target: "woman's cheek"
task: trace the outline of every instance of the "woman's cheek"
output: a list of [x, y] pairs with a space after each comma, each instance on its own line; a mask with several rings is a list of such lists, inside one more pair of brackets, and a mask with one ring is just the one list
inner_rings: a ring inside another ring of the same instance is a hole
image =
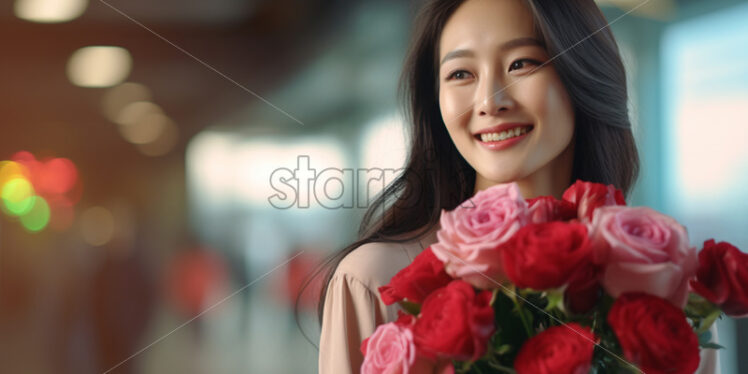
[[527, 78], [523, 80], [518, 84], [514, 94], [516, 99], [525, 109], [529, 113], [533, 116], [532, 121], [542, 121], [548, 117], [548, 113], [557, 113], [554, 108], [549, 107], [552, 100], [553, 90], [552, 86], [547, 80], [547, 78], [538, 76], [538, 77]]
[[464, 120], [464, 118], [469, 118], [471, 103], [471, 97], [467, 94], [466, 90], [461, 91], [453, 88], [445, 88], [440, 93], [440, 106], [443, 119], [445, 123], [448, 127], [458, 127]]
[[[541, 106], [547, 111], [544, 115], [547, 119], [550, 115], [547, 113], [555, 113], [555, 117], [562, 119], [566, 127], [570, 127], [573, 128], [574, 118], [571, 101], [560, 79], [555, 74], [547, 79], [545, 95], [540, 96], [544, 98]], [[564, 129], [568, 132], [569, 128]]]

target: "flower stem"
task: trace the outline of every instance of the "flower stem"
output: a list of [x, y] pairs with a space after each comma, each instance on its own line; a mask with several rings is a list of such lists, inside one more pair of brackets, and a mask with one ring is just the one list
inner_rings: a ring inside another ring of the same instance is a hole
[[518, 301], [518, 304], [517, 304], [519, 315], [525, 330], [527, 333], [528, 338], [532, 337], [532, 330], [529, 322], [524, 312], [524, 308], [522, 306], [522, 301]]
[[515, 374], [516, 374], [516, 371], [511, 368], [507, 367], [495, 362], [489, 362], [490, 365], [494, 368], [504, 373]]

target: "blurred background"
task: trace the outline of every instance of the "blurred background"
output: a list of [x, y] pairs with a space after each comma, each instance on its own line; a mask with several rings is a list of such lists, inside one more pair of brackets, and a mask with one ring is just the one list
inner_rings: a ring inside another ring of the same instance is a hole
[[[255, 0], [98, 0], [1, 0], [0, 15], [0, 368], [8, 373], [316, 373], [319, 331], [314, 310], [319, 284], [313, 284], [302, 299], [302, 325], [310, 343], [295, 324], [292, 311], [294, 297], [305, 275], [326, 255], [352, 242], [367, 201], [395, 175], [353, 173], [363, 168], [399, 168], [404, 160], [406, 142], [395, 93], [417, 1]], [[644, 7], [639, 0], [599, 0], [623, 52], [630, 85], [630, 111], [642, 159], [642, 171], [630, 205], [647, 205], [671, 215], [687, 225], [693, 246], [712, 236], [748, 250], [748, 200], [744, 196], [748, 179], [748, 43], [748, 0], [650, 0]], [[748, 373], [748, 323], [725, 318], [719, 322], [722, 373]]]

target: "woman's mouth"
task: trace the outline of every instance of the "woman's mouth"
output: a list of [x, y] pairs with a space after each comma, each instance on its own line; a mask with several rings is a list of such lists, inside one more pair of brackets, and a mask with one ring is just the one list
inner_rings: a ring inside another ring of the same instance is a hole
[[526, 137], [526, 135], [532, 131], [534, 127], [532, 125], [528, 126], [523, 126], [514, 128], [500, 132], [476, 134], [473, 137], [483, 145], [492, 150], [504, 149], [517, 143]]
[[476, 139], [482, 142], [495, 142], [508, 140], [517, 137], [521, 136], [527, 133], [531, 132], [534, 127], [531, 125], [527, 126], [517, 127], [507, 130], [499, 132], [476, 134], [474, 136]]

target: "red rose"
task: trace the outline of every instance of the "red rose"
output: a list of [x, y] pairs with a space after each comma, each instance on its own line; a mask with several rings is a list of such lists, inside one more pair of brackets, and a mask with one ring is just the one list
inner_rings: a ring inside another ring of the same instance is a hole
[[559, 287], [565, 284], [578, 267], [592, 260], [591, 248], [589, 243], [586, 225], [579, 223], [569, 223], [558, 221], [538, 224], [531, 224], [520, 229], [511, 240], [502, 246], [502, 258], [507, 276], [516, 285], [521, 288], [529, 288], [540, 290]]
[[514, 362], [514, 366], [518, 374], [566, 374], [589, 373], [594, 349], [597, 339], [590, 329], [575, 323], [570, 323], [563, 326], [553, 326], [526, 341], [521, 348]]
[[585, 313], [595, 307], [602, 294], [602, 288], [600, 281], [603, 275], [603, 268], [591, 262], [588, 262], [578, 268], [571, 276], [564, 292], [564, 297], [566, 308], [572, 312], [580, 314]]
[[446, 273], [444, 264], [434, 255], [430, 247], [429, 247], [414, 258], [412, 263], [393, 276], [388, 284], [378, 288], [381, 298], [386, 305], [390, 305], [405, 298], [412, 302], [421, 303], [431, 292], [448, 284], [453, 279]]
[[692, 374], [697, 370], [700, 359], [698, 339], [691, 326], [687, 321], [684, 312], [665, 299], [641, 292], [623, 293], [616, 301], [607, 316], [607, 320], [619, 341], [626, 359], [648, 374], [666, 373], [671, 374], [685, 373]]
[[567, 189], [563, 194], [562, 199], [575, 205], [577, 210], [577, 216], [581, 219], [591, 220], [595, 209], [601, 206], [614, 205], [626, 205], [623, 193], [612, 185], [606, 185], [578, 180], [574, 184]]
[[486, 290], [476, 294], [474, 288], [468, 283], [462, 280], [454, 280], [445, 287], [439, 289], [430, 294], [423, 303], [420, 316], [417, 320], [413, 329], [416, 345], [421, 352], [428, 357], [435, 358], [442, 358], [446, 357], [459, 360], [477, 360], [486, 352], [488, 340], [494, 331], [494, 312], [490, 304], [492, 292]]
[[577, 211], [576, 207], [573, 203], [563, 200], [558, 200], [550, 196], [541, 196], [531, 199], [527, 199], [529, 215], [532, 223], [541, 223], [553, 221], [566, 221], [577, 218]]
[[748, 256], [730, 243], [724, 242], [715, 243], [713, 239], [704, 242], [704, 247], [698, 254], [699, 264], [695, 280], [691, 280], [690, 284], [693, 290], [722, 309], [724, 313], [733, 317], [748, 317]]

